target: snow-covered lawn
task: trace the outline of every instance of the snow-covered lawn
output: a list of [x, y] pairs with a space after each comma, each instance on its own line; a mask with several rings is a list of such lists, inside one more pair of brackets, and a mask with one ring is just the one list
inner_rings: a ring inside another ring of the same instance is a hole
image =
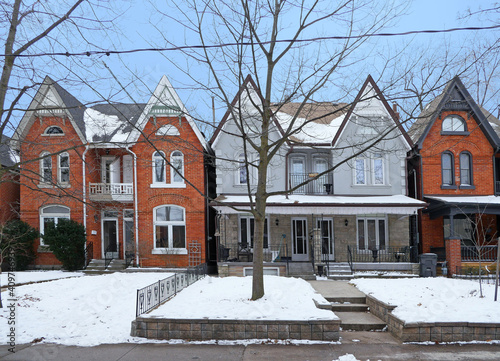
[[265, 276], [265, 296], [257, 301], [251, 301], [252, 277], [231, 277], [219, 278], [207, 277], [186, 288], [174, 298], [146, 316], [155, 317], [170, 317], [194, 319], [201, 318], [219, 319], [272, 320], [327, 320], [338, 319], [336, 315], [331, 311], [319, 309], [315, 306], [313, 299], [321, 303], [327, 303], [323, 296], [317, 293], [309, 283], [301, 279], [272, 276]]
[[[58, 271], [16, 271], [11, 273], [14, 275], [15, 280], [15, 284], [22, 284], [26, 283], [43, 281], [59, 279], [63, 278], [76, 277], [80, 277], [84, 275], [83, 272], [71, 272], [56, 270]], [[8, 272], [3, 272], [0, 274], [1, 278], [1, 286], [4, 286], [8, 284]]]
[[399, 318], [407, 322], [492, 322], [496, 323], [500, 322], [500, 302], [493, 302], [494, 290], [494, 285], [483, 285], [484, 298], [480, 298], [478, 281], [452, 279], [437, 277], [438, 278], [374, 279], [356, 279], [351, 281], [361, 291], [389, 304], [397, 306], [392, 313]]
[[[135, 317], [136, 290], [171, 275], [170, 273], [114, 273], [107, 275], [78, 277], [57, 280], [47, 283], [41, 283], [15, 287], [17, 300], [16, 313], [16, 344], [29, 343], [36, 339], [42, 339], [46, 342], [51, 342], [69, 345], [89, 346], [105, 343], [119, 343], [142, 340], [130, 336], [131, 322]], [[8, 303], [9, 296], [6, 289], [2, 293], [4, 308], [0, 310], [0, 344], [6, 344], [9, 326], [7, 322], [9, 315]]]

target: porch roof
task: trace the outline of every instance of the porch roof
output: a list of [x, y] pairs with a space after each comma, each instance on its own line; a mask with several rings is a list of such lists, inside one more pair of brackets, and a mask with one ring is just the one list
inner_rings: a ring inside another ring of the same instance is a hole
[[[410, 215], [415, 214], [417, 210], [425, 207], [427, 203], [403, 195], [381, 196], [325, 196], [303, 195], [290, 195], [287, 197], [283, 195], [269, 197], [267, 202], [266, 213], [271, 214], [288, 214], [292, 215], [301, 214], [320, 214], [343, 215], [372, 214], [377, 213]], [[243, 212], [249, 208], [249, 197], [245, 195], [221, 195], [211, 205], [217, 210], [225, 214], [234, 214]], [[237, 207], [238, 211], [234, 209], [228, 206]]]
[[500, 215], [500, 197], [492, 195], [488, 195], [486, 196], [451, 196], [447, 197], [435, 196], [425, 196], [424, 198], [429, 201], [429, 206], [426, 210], [429, 214], [431, 219], [435, 219], [444, 216], [452, 216], [462, 214], [487, 214]]

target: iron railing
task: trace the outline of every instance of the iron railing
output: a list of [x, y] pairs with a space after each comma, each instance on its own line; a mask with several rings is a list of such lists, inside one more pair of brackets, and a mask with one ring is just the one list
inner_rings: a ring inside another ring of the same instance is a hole
[[113, 257], [113, 253], [117, 253], [119, 256], [120, 252], [120, 244], [114, 244], [110, 243], [106, 248], [104, 253], [105, 265], [105, 269], [107, 269], [111, 262], [115, 257]]
[[86, 269], [92, 260], [93, 258], [93, 242], [90, 242], [86, 244], [85, 249], [85, 260], [84, 269]]
[[461, 246], [461, 257], [462, 261], [468, 262], [489, 261], [496, 261], [497, 257], [498, 247], [499, 246], [496, 245], [492, 246], [478, 246], [480, 247], [472, 246]]
[[[219, 244], [218, 261], [223, 262], [253, 262], [253, 249], [248, 244], [240, 243], [227, 245]], [[263, 258], [264, 262], [285, 262], [291, 259], [286, 242], [282, 242], [278, 245], [266, 245], [268, 246], [263, 248]]]
[[169, 277], [137, 290], [136, 305], [136, 317], [148, 312], [156, 308], [169, 299], [175, 296], [179, 291], [192, 284], [201, 278], [205, 277], [207, 270], [207, 265], [206, 263], [187, 269], [186, 273], [177, 273]]
[[325, 174], [317, 178], [318, 179], [310, 180], [317, 175], [317, 173], [290, 173], [289, 176], [289, 188], [291, 189], [296, 186], [304, 182], [311, 181], [291, 192], [293, 194], [331, 194], [332, 190], [332, 178], [330, 174]]
[[495, 284], [496, 278], [496, 272], [487, 271], [484, 267], [481, 271], [481, 275], [479, 275], [479, 268], [471, 266], [457, 266], [455, 274], [453, 277], [462, 279], [473, 280], [477, 281], [480, 279], [482, 283], [491, 284]]
[[348, 262], [351, 272], [352, 275], [354, 271], [353, 262], [353, 257], [352, 250], [350, 245], [348, 245], [347, 248], [348, 252], [347, 256]]
[[413, 247], [408, 246], [402, 247], [391, 247], [387, 246], [382, 248], [376, 248], [368, 250], [360, 250], [355, 247], [348, 246], [348, 261], [352, 269], [351, 263], [356, 262], [372, 262], [381, 263], [404, 262], [410, 262], [410, 255]]

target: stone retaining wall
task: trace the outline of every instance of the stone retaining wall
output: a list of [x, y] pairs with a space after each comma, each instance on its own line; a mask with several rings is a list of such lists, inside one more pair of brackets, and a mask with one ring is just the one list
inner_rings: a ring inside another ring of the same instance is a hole
[[131, 336], [153, 339], [218, 340], [267, 339], [301, 339], [331, 341], [339, 341], [340, 320], [289, 321], [265, 320], [257, 320], [181, 319], [169, 319], [138, 317], [132, 324]]
[[388, 331], [403, 342], [422, 342], [427, 341], [438, 342], [479, 341], [500, 340], [500, 323], [459, 322], [427, 322], [407, 323], [392, 314], [392, 310], [397, 306], [390, 305], [378, 300], [371, 296], [367, 295], [366, 301], [371, 313], [380, 318], [388, 324]]

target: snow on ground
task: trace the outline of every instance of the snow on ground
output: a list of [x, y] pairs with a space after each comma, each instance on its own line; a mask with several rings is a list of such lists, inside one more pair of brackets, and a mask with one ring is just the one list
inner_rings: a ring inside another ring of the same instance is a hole
[[341, 356], [337, 359], [332, 361], [359, 361], [354, 355], [350, 354], [346, 354], [346, 355]]
[[308, 320], [325, 320], [338, 319], [336, 315], [330, 311], [319, 309], [315, 306], [313, 298], [320, 302], [327, 302], [324, 298], [314, 290], [309, 283], [301, 279], [272, 276], [265, 276], [265, 296], [257, 301], [251, 301], [252, 277], [231, 277], [219, 278], [207, 277], [188, 287], [171, 300], [152, 312], [147, 316], [158, 317], [172, 317], [193, 319], [198, 318], [223, 319]]
[[379, 300], [398, 307], [391, 312], [397, 317], [407, 322], [500, 322], [500, 311], [499, 302], [494, 302], [494, 285], [483, 285], [483, 292], [484, 298], [480, 298], [478, 281], [451, 279], [439, 277], [433, 278], [375, 279], [357, 279], [350, 281], [363, 292], [373, 296]]
[[[15, 287], [15, 291], [17, 299], [16, 314], [16, 344], [22, 344], [29, 343], [36, 339], [43, 338], [43, 341], [68, 345], [89, 346], [107, 343], [137, 342], [142, 340], [130, 336], [131, 322], [135, 317], [136, 290], [162, 279], [168, 277], [171, 273], [114, 273], [109, 275], [89, 276], [56, 280], [49, 283], [41, 283]], [[7, 318], [9, 317], [8, 301], [10, 297], [5, 289], [2, 293], [4, 308], [0, 310], [0, 344], [6, 344], [8, 332]]]
[[[26, 283], [43, 281], [59, 279], [63, 278], [76, 277], [80, 277], [84, 275], [83, 272], [72, 272], [62, 271], [17, 271], [9, 273], [13, 276], [15, 284], [22, 284]], [[1, 278], [1, 286], [5, 286], [9, 284], [8, 283], [9, 272], [3, 272], [0, 274]]]

